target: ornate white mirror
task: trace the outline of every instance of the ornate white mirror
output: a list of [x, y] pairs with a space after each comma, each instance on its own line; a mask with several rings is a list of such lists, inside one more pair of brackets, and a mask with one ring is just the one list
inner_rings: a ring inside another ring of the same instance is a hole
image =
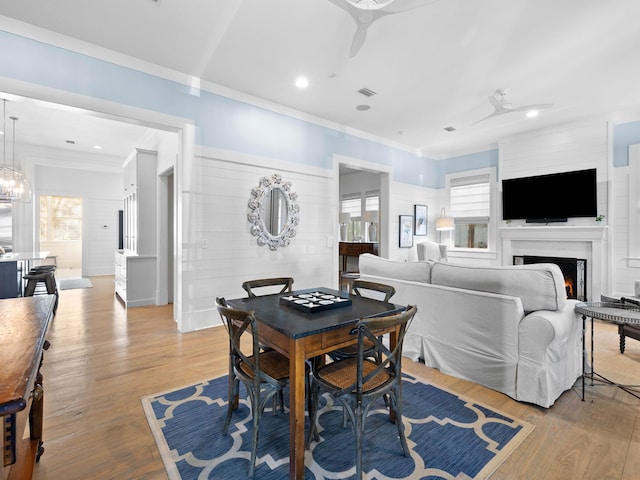
[[299, 207], [297, 203], [297, 194], [291, 190], [291, 182], [282, 180], [281, 175], [276, 174], [266, 177], [262, 177], [258, 186], [252, 189], [248, 205], [249, 209], [248, 220], [251, 224], [251, 234], [257, 237], [257, 242], [259, 246], [267, 245], [273, 250], [289, 245], [291, 238], [296, 235], [296, 230], [299, 220]]

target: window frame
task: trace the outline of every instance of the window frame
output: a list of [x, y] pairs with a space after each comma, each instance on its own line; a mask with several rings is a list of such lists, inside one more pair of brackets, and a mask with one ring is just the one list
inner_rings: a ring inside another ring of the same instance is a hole
[[[448, 210], [450, 215], [453, 216], [451, 205], [452, 193], [452, 188], [456, 183], [469, 182], [470, 184], [475, 176], [479, 179], [486, 178], [489, 186], [489, 217], [463, 217], [454, 218], [454, 223], [468, 223], [468, 220], [473, 220], [478, 219], [486, 220], [487, 228], [487, 248], [479, 248], [457, 247], [453, 245], [448, 248], [453, 251], [486, 253], [484, 252], [495, 252], [497, 249], [497, 199], [496, 167], [486, 167], [488, 168], [477, 169], [453, 173], [445, 175], [445, 179], [449, 206]], [[455, 229], [451, 237], [455, 238]], [[475, 223], [485, 223], [481, 221]]]
[[[84, 202], [82, 197], [59, 195], [41, 195], [38, 200], [39, 216], [39, 230], [38, 234], [39, 242], [71, 242], [82, 241], [83, 234], [82, 230]], [[54, 213], [55, 208], [50, 201], [51, 198], [56, 198], [72, 200], [75, 202], [75, 207], [79, 209], [79, 216], [67, 215], [63, 216], [49, 215]], [[70, 238], [62, 239], [56, 238], [56, 233], [61, 223], [69, 225], [68, 220], [74, 220], [78, 222], [78, 232], [77, 230], [78, 238]], [[42, 214], [42, 201], [46, 201], [46, 216]], [[42, 237], [43, 233], [43, 221], [47, 224], [44, 232], [45, 238]], [[55, 219], [68, 219], [66, 220], [57, 220]]]
[[[371, 206], [371, 199], [377, 198], [376, 206], [377, 206], [376, 210], [380, 212], [380, 194], [379, 190], [371, 190], [369, 191], [353, 192], [341, 195], [340, 200], [340, 213], [350, 210], [344, 210], [344, 202], [347, 201], [360, 200], [360, 216], [351, 216], [351, 221], [347, 229], [347, 237], [346, 241], [350, 242], [354, 240], [354, 236], [362, 236], [363, 238], [368, 240], [368, 234], [365, 229], [366, 229], [364, 218], [364, 214], [367, 210], [367, 205]], [[379, 216], [378, 218], [378, 224], [380, 221]]]

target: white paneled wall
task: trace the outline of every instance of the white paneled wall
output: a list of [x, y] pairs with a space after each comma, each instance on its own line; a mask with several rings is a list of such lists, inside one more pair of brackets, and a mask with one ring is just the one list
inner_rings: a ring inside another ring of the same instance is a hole
[[[118, 212], [122, 207], [122, 174], [102, 171], [93, 171], [76, 168], [62, 168], [51, 165], [38, 165], [35, 169], [35, 182], [36, 188], [33, 204], [30, 205], [34, 219], [33, 225], [39, 225], [38, 198], [43, 195], [82, 197], [83, 206], [82, 274], [86, 276], [93, 275], [114, 275], [113, 253], [118, 247]], [[38, 238], [38, 233], [30, 226], [24, 229], [24, 235], [29, 238]], [[80, 265], [65, 265], [64, 255], [58, 262], [65, 266], [75, 268]], [[73, 260], [79, 264], [80, 251], [76, 251], [78, 260]], [[41, 245], [41, 250], [47, 250]]]
[[[501, 140], [499, 144], [500, 179], [512, 178], [594, 168], [598, 168], [598, 175], [602, 176], [606, 174], [608, 154], [608, 130], [607, 123], [603, 121], [562, 125], [552, 129], [547, 129]], [[598, 180], [606, 180], [605, 176]]]
[[[546, 174], [593, 168], [597, 168], [598, 212], [609, 219], [614, 206], [609, 204], [609, 183], [615, 180], [617, 189], [618, 183], [615, 178], [610, 178], [611, 172], [611, 141], [608, 122], [603, 121], [567, 124], [499, 141], [499, 178], [504, 179]], [[605, 294], [611, 291], [610, 248], [611, 239], [615, 238], [611, 228], [604, 231], [604, 249], [605, 253], [600, 261], [601, 265], [590, 265], [587, 269], [602, 272], [602, 278], [591, 279]], [[539, 229], [548, 229], [550, 239], [554, 238], [552, 233], [556, 227], [573, 226], [597, 227], [598, 225], [593, 218], [569, 218], [568, 222], [560, 225], [538, 226], [533, 227]], [[545, 247], [554, 250], [556, 255], [569, 257], [576, 256], [569, 243], [550, 240]], [[513, 221], [510, 228], [521, 226], [524, 232], [528, 226], [522, 221]], [[512, 260], [503, 255], [502, 264], [511, 264]], [[589, 300], [598, 300], [590, 296], [588, 287]], [[521, 254], [537, 254], [532, 251]], [[505, 233], [513, 233], [506, 229]]]
[[[435, 229], [435, 221], [439, 217], [441, 209], [449, 201], [444, 198], [447, 190], [443, 189], [438, 190], [396, 182], [392, 182], [391, 189], [391, 206], [389, 238], [390, 251], [389, 258], [394, 260], [417, 261], [417, 251], [416, 244], [427, 239], [438, 241], [438, 235]], [[427, 205], [428, 209], [428, 217], [427, 236], [413, 236], [413, 248], [399, 248], [399, 215], [414, 215], [414, 204]]]
[[612, 269], [615, 274], [613, 280], [613, 290], [609, 293], [630, 296], [634, 295], [634, 280], [640, 280], [640, 269], [630, 267], [629, 262], [630, 252], [629, 245], [629, 195], [631, 186], [629, 177], [630, 171], [630, 167], [621, 167], [614, 169], [613, 183], [615, 184], [614, 193], [612, 200], [612, 211], [614, 212], [609, 220], [609, 224], [613, 227], [615, 234], [613, 237], [613, 262]]
[[[183, 219], [183, 330], [187, 331], [219, 324], [215, 308], [215, 297], [235, 298], [245, 296], [241, 286], [244, 280], [281, 276], [294, 277], [294, 288], [298, 289], [322, 286], [337, 286], [337, 226], [335, 220], [337, 213], [335, 184], [332, 172], [270, 160], [236, 157], [232, 154], [223, 159], [209, 155], [196, 157], [194, 166], [186, 183], [190, 185], [190, 190], [183, 193], [183, 201], [189, 205], [190, 218]], [[257, 187], [261, 177], [279, 173], [284, 179], [292, 182], [292, 190], [297, 192], [300, 211], [300, 221], [296, 235], [289, 246], [273, 251], [266, 246], [259, 246], [250, 232], [250, 225], [247, 219], [248, 202], [252, 188]], [[269, 164], [275, 167], [261, 166]]]
[[[499, 180], [593, 168], [597, 168], [598, 211], [608, 217], [608, 190], [607, 185], [609, 172], [610, 154], [608, 124], [602, 120], [592, 122], [561, 125], [553, 129], [546, 129], [506, 139], [499, 142]], [[593, 219], [575, 219], [569, 219], [568, 224], [584, 225], [593, 224]]]
[[82, 276], [103, 275], [113, 275], [114, 271], [113, 260], [113, 252], [118, 249], [118, 213], [123, 204], [122, 200], [117, 200], [86, 198], [83, 203], [83, 234], [85, 238], [82, 243], [83, 247], [82, 255], [83, 263]]

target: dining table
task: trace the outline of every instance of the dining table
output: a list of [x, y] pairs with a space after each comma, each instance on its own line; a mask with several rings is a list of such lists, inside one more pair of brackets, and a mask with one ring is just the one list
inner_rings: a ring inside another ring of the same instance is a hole
[[[334, 350], [346, 347], [357, 342], [357, 336], [354, 332], [354, 327], [360, 318], [391, 315], [403, 311], [407, 307], [323, 287], [318, 287], [286, 293], [226, 300], [229, 307], [249, 311], [254, 311], [258, 326], [258, 334], [261, 342], [289, 358], [290, 379], [289, 396], [290, 433], [289, 442], [289, 479], [304, 480], [305, 424], [305, 395], [306, 373], [305, 364], [308, 359], [322, 356]], [[350, 300], [326, 309], [306, 311], [294, 302], [286, 300], [316, 294], [320, 296], [336, 296]], [[376, 333], [388, 334], [391, 347], [395, 347], [399, 331], [397, 327]]]

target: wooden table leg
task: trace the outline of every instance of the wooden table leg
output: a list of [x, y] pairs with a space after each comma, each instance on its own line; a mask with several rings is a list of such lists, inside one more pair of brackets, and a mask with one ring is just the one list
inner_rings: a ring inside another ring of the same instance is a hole
[[290, 455], [289, 478], [297, 480], [304, 480], [305, 429], [305, 385], [306, 381], [305, 356], [305, 349], [304, 338], [300, 339], [290, 339], [290, 355], [289, 359], [290, 363]]

